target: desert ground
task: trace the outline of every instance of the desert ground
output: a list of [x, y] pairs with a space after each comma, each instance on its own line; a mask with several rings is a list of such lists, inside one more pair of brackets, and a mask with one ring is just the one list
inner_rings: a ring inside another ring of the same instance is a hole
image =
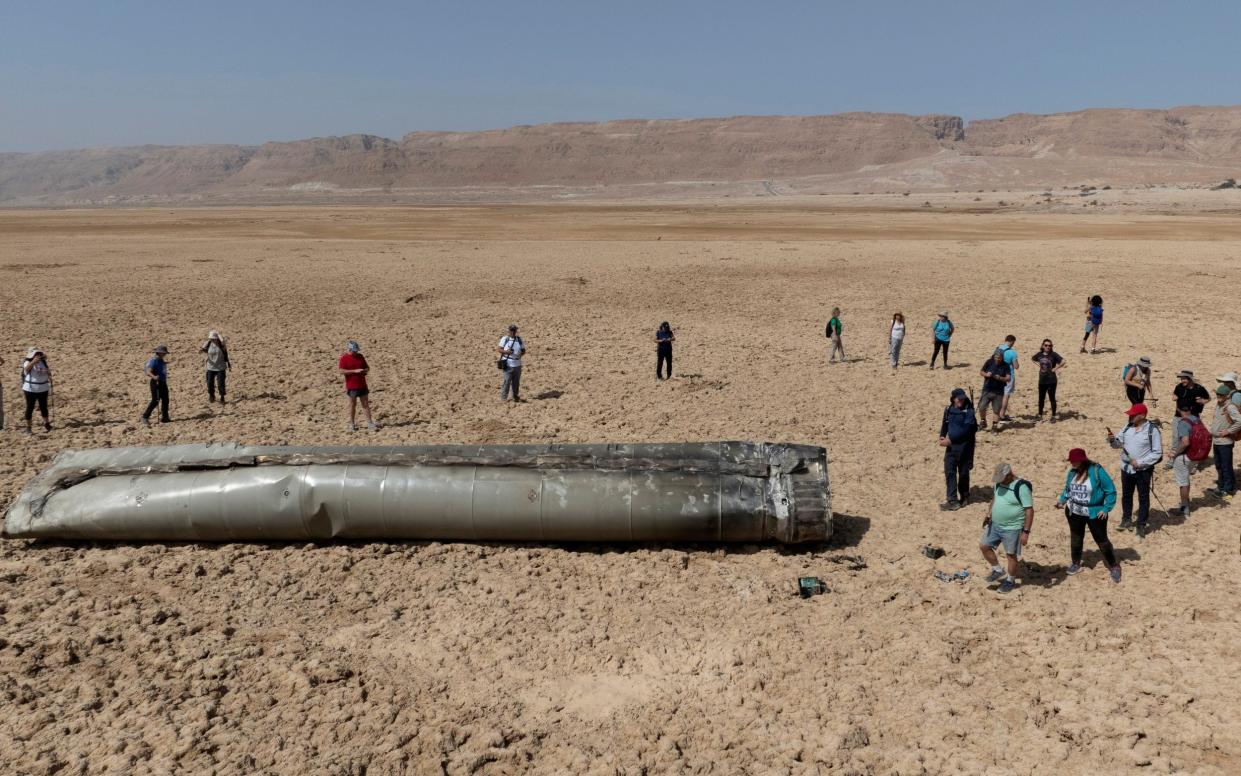
[[[1237, 604], [1239, 507], [1202, 498], [1211, 473], [1196, 476], [1193, 517], [1169, 519], [1156, 502], [1150, 537], [1113, 532], [1125, 578], [1115, 586], [1087, 538], [1086, 573], [1067, 578], [1068, 526], [1054, 507], [1070, 447], [1083, 446], [1117, 475], [1118, 455], [1104, 446], [1105, 426], [1123, 427], [1122, 364], [1147, 354], [1155, 361], [1156, 419], [1168, 423], [1175, 372], [1186, 367], [1205, 377], [1241, 368], [1241, 221], [1233, 193], [1130, 207], [1047, 205], [1038, 191], [1011, 198], [1016, 208], [969, 196], [793, 198], [646, 204], [0, 211], [0, 350], [8, 423], [0, 453], [0, 504], [62, 449], [226, 440], [268, 445], [745, 440], [815, 443], [829, 449], [837, 536], [828, 546], [525, 546], [395, 542], [322, 545], [0, 543], [0, 759], [11, 773], [618, 773], [1241, 773], [1241, 627]], [[1034, 485], [1037, 509], [1021, 587], [1005, 598], [985, 588], [977, 544], [986, 504], [944, 514], [939, 418], [953, 386], [980, 389], [980, 362], [1010, 332], [1025, 362], [1045, 336], [1069, 362], [1060, 382], [1063, 422], [1036, 425], [1033, 364], [1024, 366], [1009, 429], [980, 435], [974, 481], [984, 502], [992, 466], [1005, 460]], [[56, 377], [53, 433], [18, 434], [16, 371], [28, 344], [46, 348]], [[347, 434], [336, 360], [347, 338], [359, 339], [368, 358], [379, 432]], [[141, 428], [144, 359], [155, 344], [169, 344], [173, 424]], [[509, 322], [518, 322], [529, 347], [522, 405], [500, 404], [493, 348]], [[212, 327], [227, 336], [234, 366], [227, 406], [207, 404], [197, 348]], [[950, 371], [927, 370], [934, 313], [947, 307], [957, 326]], [[1085, 297], [1105, 297], [1102, 354], [1078, 354]], [[673, 381], [654, 380], [654, 328], [667, 319], [677, 332]], [[849, 364], [827, 364], [823, 326], [832, 305], [842, 307]], [[886, 364], [887, 322], [898, 309], [910, 322], [902, 368]], [[796, 576], [820, 575], [831, 591], [805, 601], [793, 595]], [[1176, 488], [1161, 469], [1155, 492], [1171, 508]], [[932, 572], [972, 571], [966, 583], [937, 581]], [[919, 553], [926, 542], [947, 550], [938, 561]]]

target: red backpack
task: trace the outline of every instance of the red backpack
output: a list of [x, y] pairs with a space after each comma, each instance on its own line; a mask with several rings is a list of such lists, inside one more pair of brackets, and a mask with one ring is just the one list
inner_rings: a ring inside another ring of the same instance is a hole
[[1185, 453], [1188, 459], [1195, 462], [1204, 460], [1211, 454], [1213, 447], [1213, 440], [1211, 432], [1206, 428], [1206, 424], [1199, 419], [1197, 423], [1192, 423], [1189, 436], [1189, 443]]

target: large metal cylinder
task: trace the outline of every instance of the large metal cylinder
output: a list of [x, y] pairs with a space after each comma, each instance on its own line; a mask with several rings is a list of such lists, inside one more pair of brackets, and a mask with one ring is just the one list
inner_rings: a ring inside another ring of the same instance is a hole
[[248, 447], [232, 444], [66, 451], [29, 484], [6, 513], [3, 533], [11, 537], [111, 540], [218, 541], [326, 540], [331, 538], [564, 542], [776, 541], [790, 543], [827, 540], [832, 530], [826, 450], [817, 447], [766, 443], [724, 442], [672, 444], [455, 446], [343, 448]]

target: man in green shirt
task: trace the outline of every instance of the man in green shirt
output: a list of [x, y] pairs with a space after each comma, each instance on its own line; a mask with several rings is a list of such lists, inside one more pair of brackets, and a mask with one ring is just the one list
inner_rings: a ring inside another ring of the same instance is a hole
[[842, 341], [843, 325], [840, 319], [840, 308], [833, 308], [831, 317], [826, 327], [826, 335], [832, 344], [829, 359], [829, 363], [835, 363], [837, 353], [839, 353], [841, 363], [845, 363], [845, 353], [843, 349]]
[[[987, 584], [999, 581], [998, 593], [1010, 593], [1015, 587], [1014, 576], [1018, 573], [1021, 551], [1028, 541], [1033, 521], [1033, 509], [1032, 488], [1029, 482], [1016, 478], [1009, 463], [999, 463], [996, 468], [993, 479], [994, 486], [994, 497], [984, 525], [980, 545], [981, 554], [991, 566], [991, 571], [986, 580]], [[1000, 566], [995, 549], [1002, 544], [1007, 560], [1007, 570]]]

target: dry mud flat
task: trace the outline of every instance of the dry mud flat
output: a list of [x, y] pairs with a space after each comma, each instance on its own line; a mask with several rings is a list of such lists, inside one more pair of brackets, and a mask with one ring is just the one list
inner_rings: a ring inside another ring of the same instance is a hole
[[[6, 431], [0, 455], [0, 502], [10, 498], [60, 448], [218, 440], [291, 444], [766, 439], [825, 444], [831, 454], [839, 537], [828, 547], [564, 547], [394, 543], [321, 546], [0, 543], [0, 759], [12, 773], [715, 773], [1238, 772], [1241, 768], [1241, 638], [1237, 602], [1238, 507], [1203, 502], [1187, 522], [1155, 514], [1151, 536], [1114, 535], [1126, 577], [1112, 586], [1088, 540], [1087, 573], [1066, 579], [1068, 528], [1052, 508], [1069, 447], [1082, 445], [1116, 470], [1102, 429], [1121, 425], [1120, 366], [1140, 353], [1155, 358], [1157, 391], [1167, 396], [1178, 368], [1209, 375], [1241, 368], [1241, 324], [1235, 316], [1241, 224], [1235, 217], [834, 211], [823, 207], [682, 206], [0, 212], [0, 343], [11, 425], [16, 359], [31, 340], [49, 350], [58, 379], [55, 433], [27, 438]], [[1012, 428], [980, 439], [975, 484], [1001, 459], [1034, 483], [1038, 507], [1024, 585], [1004, 599], [979, 583], [941, 584], [930, 572], [984, 569], [975, 547], [985, 507], [943, 514], [940, 452], [933, 439], [951, 387], [978, 387], [977, 364], [1009, 332], [1025, 358], [1046, 335], [1071, 362], [1059, 389], [1068, 421], [1033, 425], [1034, 381], [1024, 373]], [[379, 434], [346, 435], [334, 360], [347, 336], [360, 339], [370, 360]], [[512, 319], [530, 343], [524, 406], [500, 405], [491, 348]], [[175, 424], [140, 429], [145, 351], [169, 342]], [[211, 327], [230, 335], [232, 402], [223, 411], [206, 404], [194, 348]], [[951, 372], [926, 370], [931, 319], [946, 306], [959, 326]], [[1083, 297], [1098, 291], [1107, 299], [1102, 355], [1077, 354]], [[653, 328], [666, 319], [678, 330], [674, 381], [654, 382]], [[843, 307], [850, 365], [825, 365], [822, 324], [831, 305]], [[886, 321], [898, 308], [909, 316], [908, 365], [894, 375], [886, 366]], [[795, 576], [819, 574], [832, 592], [803, 602], [792, 595]], [[918, 554], [927, 541], [948, 549], [938, 562]], [[1170, 505], [1175, 489], [1161, 472], [1156, 491]]]

